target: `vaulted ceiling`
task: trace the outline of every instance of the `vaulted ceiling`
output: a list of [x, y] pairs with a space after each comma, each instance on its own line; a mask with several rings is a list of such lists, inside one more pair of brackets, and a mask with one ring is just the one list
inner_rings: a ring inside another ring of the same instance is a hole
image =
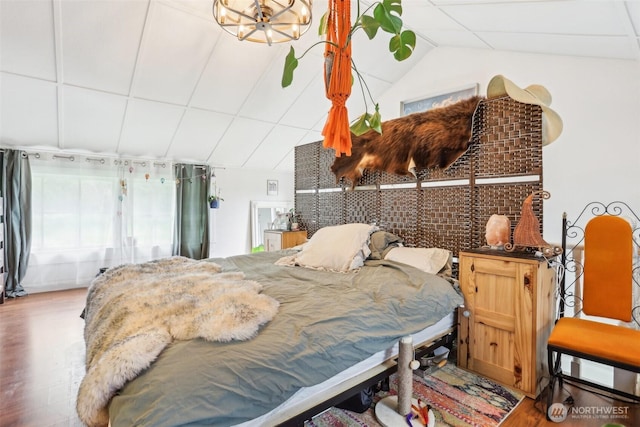
[[[85, 152], [211, 163], [215, 166], [286, 170], [293, 168], [293, 146], [319, 140], [329, 104], [324, 95], [322, 46], [316, 46], [301, 60], [291, 88], [281, 89], [280, 80], [289, 44], [269, 45], [240, 42], [222, 30], [212, 19], [212, 0], [0, 0], [0, 146]], [[369, 42], [361, 31], [354, 40], [354, 59], [375, 97], [384, 93], [433, 48], [447, 46], [635, 60], [640, 60], [640, 1], [524, 0], [403, 0], [405, 26], [419, 34], [416, 50], [409, 60], [397, 63], [387, 51], [388, 37], [380, 36]], [[317, 41], [317, 21], [327, 8], [326, 0], [314, 0], [312, 29], [293, 45], [299, 54]], [[362, 96], [351, 96], [348, 106], [351, 111], [364, 111]]]

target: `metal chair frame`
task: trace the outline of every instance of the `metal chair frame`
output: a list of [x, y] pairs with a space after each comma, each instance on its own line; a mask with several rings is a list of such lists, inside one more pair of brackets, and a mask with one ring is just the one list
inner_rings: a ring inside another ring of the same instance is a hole
[[[600, 202], [591, 202], [582, 211], [573, 222], [567, 221], [567, 214], [563, 214], [562, 227], [562, 243], [561, 264], [558, 291], [558, 315], [556, 321], [565, 316], [567, 308], [573, 308], [573, 317], [582, 314], [581, 279], [584, 271], [581, 257], [574, 255], [579, 251], [584, 241], [586, 223], [592, 218], [605, 215], [620, 216], [629, 220], [632, 227], [633, 248], [635, 252], [632, 272], [634, 291], [640, 293], [640, 218], [625, 202], [615, 201], [606, 205]], [[550, 379], [547, 392], [547, 409], [553, 402], [553, 393], [556, 381], [561, 388], [564, 380], [588, 386], [615, 396], [621, 396], [631, 400], [640, 402], [639, 396], [563, 372], [561, 366], [561, 358], [563, 354], [577, 358], [591, 361], [640, 374], [640, 366], [617, 362], [592, 355], [548, 345], [547, 348]], [[630, 327], [640, 328], [640, 305], [635, 305], [632, 309], [632, 321]], [[566, 273], [574, 273], [574, 280], [567, 284]]]

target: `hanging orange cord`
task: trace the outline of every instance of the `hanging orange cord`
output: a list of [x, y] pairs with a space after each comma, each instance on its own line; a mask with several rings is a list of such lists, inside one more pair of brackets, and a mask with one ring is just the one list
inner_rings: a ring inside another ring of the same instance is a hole
[[351, 24], [350, 15], [350, 0], [329, 0], [327, 19], [327, 42], [325, 50], [325, 89], [327, 98], [332, 101], [332, 106], [329, 112], [328, 117], [322, 132], [324, 138], [323, 147], [328, 148], [333, 148], [337, 158], [343, 153], [350, 157], [351, 153], [351, 136], [346, 102], [350, 95], [352, 78], [351, 73], [351, 44], [348, 39]]

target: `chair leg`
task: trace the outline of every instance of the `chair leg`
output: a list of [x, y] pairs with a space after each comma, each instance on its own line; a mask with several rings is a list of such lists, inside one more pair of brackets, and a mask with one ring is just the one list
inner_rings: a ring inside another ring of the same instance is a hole
[[550, 377], [547, 389], [546, 419], [551, 422], [549, 415], [549, 409], [553, 403], [553, 398], [556, 379], [556, 374], [557, 370], [553, 358], [553, 352], [548, 349], [547, 354], [548, 362], [547, 360]]
[[549, 409], [554, 402], [553, 403], [553, 398], [555, 385], [556, 377], [552, 376], [550, 379], [547, 389], [547, 397], [546, 414], [546, 419], [551, 422], [551, 419], [549, 415]]

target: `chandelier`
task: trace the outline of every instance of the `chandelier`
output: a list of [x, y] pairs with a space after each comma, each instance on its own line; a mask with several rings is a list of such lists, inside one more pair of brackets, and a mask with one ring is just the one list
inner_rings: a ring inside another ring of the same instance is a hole
[[216, 21], [224, 30], [242, 40], [271, 44], [296, 40], [309, 29], [311, 21], [311, 10], [312, 0], [286, 0], [282, 2], [275, 0], [213, 0], [213, 15]]

